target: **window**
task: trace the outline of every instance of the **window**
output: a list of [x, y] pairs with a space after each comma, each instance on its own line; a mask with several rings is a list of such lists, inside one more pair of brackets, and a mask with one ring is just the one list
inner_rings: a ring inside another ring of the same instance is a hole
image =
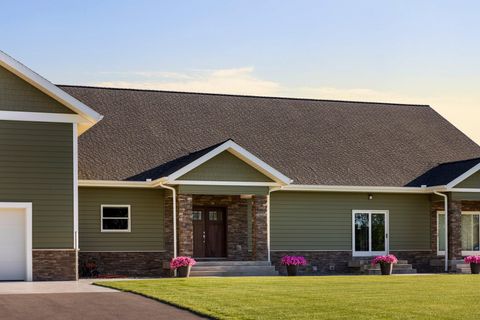
[[130, 232], [131, 227], [130, 214], [130, 205], [101, 205], [101, 232]]
[[352, 238], [353, 256], [368, 256], [388, 253], [388, 211], [380, 210], [353, 210], [352, 229]]
[[[462, 211], [461, 228], [461, 235], [462, 251], [462, 255], [479, 254], [480, 252], [480, 212], [476, 212]], [[437, 228], [438, 234], [437, 241], [438, 255], [445, 255], [445, 215], [443, 211], [439, 211], [437, 214]]]
[[202, 211], [200, 211], [194, 210], [192, 213], [192, 220], [195, 221], [201, 221], [202, 219]]

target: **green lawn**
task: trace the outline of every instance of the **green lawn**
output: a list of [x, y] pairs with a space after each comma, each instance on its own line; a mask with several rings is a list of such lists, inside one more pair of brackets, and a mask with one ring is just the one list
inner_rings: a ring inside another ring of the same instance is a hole
[[170, 279], [123, 281], [104, 281], [97, 284], [137, 293], [218, 319], [397, 319], [480, 319], [480, 276], [470, 275], [427, 275], [421, 276], [343, 276], [308, 277], [259, 277]]

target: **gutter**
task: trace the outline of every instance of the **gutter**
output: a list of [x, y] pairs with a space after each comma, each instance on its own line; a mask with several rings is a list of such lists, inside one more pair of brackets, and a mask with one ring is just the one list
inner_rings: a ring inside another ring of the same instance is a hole
[[448, 266], [449, 268], [448, 259], [448, 211], [448, 196], [444, 194], [437, 191], [433, 191], [433, 193], [444, 198], [444, 204], [445, 220], [444, 225], [445, 223], [445, 272], [448, 272]]

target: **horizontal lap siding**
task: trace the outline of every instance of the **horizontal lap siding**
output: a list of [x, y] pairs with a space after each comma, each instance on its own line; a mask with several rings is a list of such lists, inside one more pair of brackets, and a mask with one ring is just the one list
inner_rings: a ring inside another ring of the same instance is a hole
[[46, 249], [73, 248], [73, 124], [47, 123], [12, 121], [0, 121], [0, 202], [33, 202], [33, 248], [40, 249]]
[[477, 172], [461, 182], [455, 186], [453, 187], [456, 188], [480, 188], [480, 173], [478, 172]]
[[368, 200], [368, 194], [353, 193], [280, 192], [271, 192], [271, 250], [352, 250], [352, 210], [360, 209], [383, 210], [390, 210], [390, 250], [428, 250], [430, 245], [430, 203], [428, 195], [412, 195], [374, 194], [374, 200]]
[[189, 180], [212, 181], [232, 181], [255, 182], [272, 182], [272, 180], [246, 163], [227, 151], [224, 151], [196, 168], [188, 172], [179, 178], [177, 180]]
[[191, 194], [214, 195], [240, 195], [245, 194], [264, 195], [268, 195], [269, 187], [238, 186], [219, 186], [197, 185], [178, 185], [178, 192], [184, 194]]
[[66, 113], [70, 114], [75, 113], [55, 100], [45, 94], [4, 68], [0, 67], [0, 110], [5, 111], [38, 112], [61, 113]]
[[[149, 251], [164, 250], [164, 190], [110, 188], [95, 188], [83, 187], [79, 189], [79, 239], [81, 251]], [[127, 233], [111, 233], [101, 232], [101, 222], [100, 209], [102, 204], [119, 204], [131, 206], [131, 232]]]

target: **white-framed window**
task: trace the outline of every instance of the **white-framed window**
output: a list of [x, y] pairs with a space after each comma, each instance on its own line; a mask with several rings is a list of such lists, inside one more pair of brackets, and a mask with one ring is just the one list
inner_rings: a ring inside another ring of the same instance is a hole
[[131, 232], [131, 205], [117, 205], [105, 204], [101, 206], [101, 232]]
[[370, 256], [387, 254], [389, 251], [389, 210], [352, 210], [352, 250], [353, 256]]
[[[480, 211], [462, 211], [461, 226], [461, 234], [462, 254], [463, 256], [472, 255], [480, 255]], [[437, 211], [437, 249], [438, 255], [445, 255], [445, 215], [444, 211]]]

